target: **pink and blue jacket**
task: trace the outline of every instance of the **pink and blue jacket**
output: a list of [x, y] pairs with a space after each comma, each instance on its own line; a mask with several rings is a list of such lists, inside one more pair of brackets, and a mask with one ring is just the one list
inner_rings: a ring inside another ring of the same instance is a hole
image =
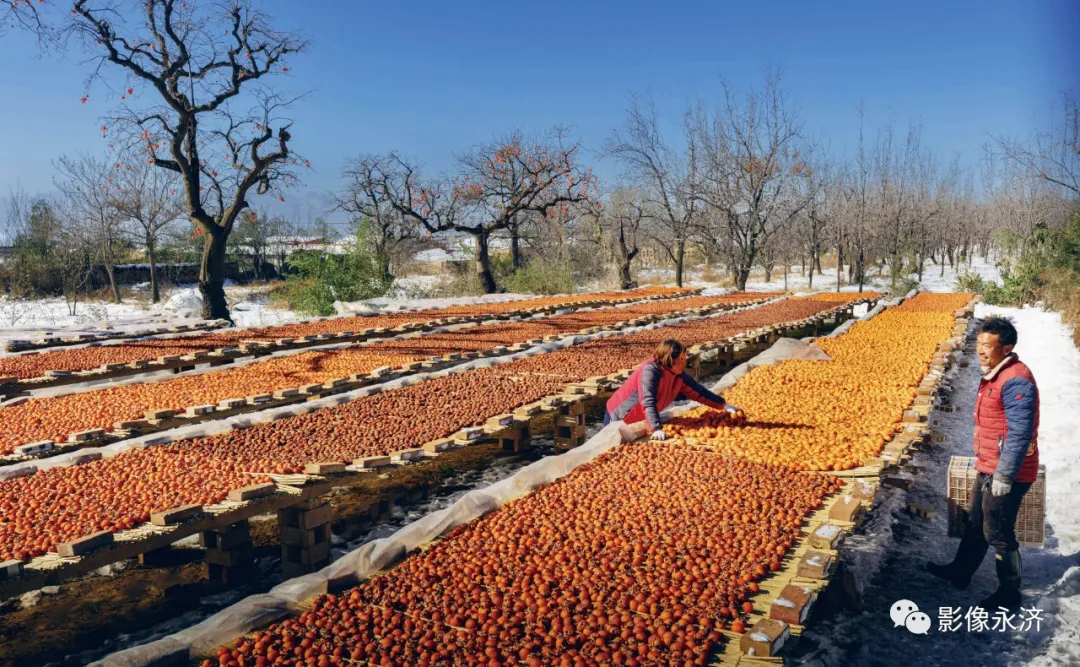
[[687, 373], [676, 374], [670, 369], [661, 367], [655, 360], [649, 360], [636, 367], [632, 374], [607, 402], [606, 409], [612, 421], [622, 420], [628, 424], [646, 420], [653, 431], [661, 428], [659, 413], [674, 401], [680, 394], [686, 398], [717, 409], [723, 409], [725, 405], [724, 399], [703, 386]]

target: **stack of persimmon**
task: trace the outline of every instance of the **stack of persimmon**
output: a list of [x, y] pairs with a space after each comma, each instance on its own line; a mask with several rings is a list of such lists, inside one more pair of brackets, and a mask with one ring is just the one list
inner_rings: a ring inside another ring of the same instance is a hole
[[811, 300], [824, 301], [835, 303], [846, 303], [854, 299], [863, 298], [872, 300], [876, 300], [880, 298], [882, 294], [872, 291], [858, 292], [860, 293], [850, 292], [822, 292], [813, 294], [803, 297]]
[[[464, 427], [481, 425], [490, 417], [561, 392], [567, 383], [580, 379], [570, 374], [571, 369], [591, 368], [589, 376], [627, 369], [649, 355], [658, 340], [670, 336], [680, 337], [690, 344], [806, 316], [830, 306], [821, 302], [795, 301], [796, 307], [779, 303], [727, 315], [605, 339], [633, 338], [640, 347], [605, 356], [588, 343], [487, 368], [449, 375], [354, 400], [348, 403], [246, 429], [140, 450], [93, 464], [100, 474], [84, 480], [78, 468], [54, 468], [46, 478], [37, 474], [18, 480], [0, 482], [0, 526], [4, 524], [3, 506], [17, 507], [22, 497], [41, 492], [40, 485], [82, 485], [93, 498], [128, 498], [135, 516], [142, 516], [148, 503], [162, 510], [182, 504], [171, 492], [173, 476], [147, 476], [140, 471], [161, 469], [157, 456], [188, 456], [188, 466], [174, 473], [177, 484], [213, 477], [217, 469], [279, 474], [301, 471], [307, 462], [350, 461], [361, 457], [387, 454], [451, 435]], [[120, 506], [102, 502], [83, 507], [80, 493], [54, 497], [41, 513], [26, 517], [19, 531], [0, 529], [0, 553], [26, 553], [42, 549], [41, 544], [61, 534], [47, 527], [51, 523], [64, 527], [63, 539], [77, 537], [86, 524], [69, 519], [85, 512], [116, 524], [114, 517], [129, 517]], [[548, 368], [545, 359], [558, 357], [558, 361]]]
[[899, 430], [903, 412], [910, 405], [939, 345], [951, 336], [955, 312], [972, 298], [967, 294], [920, 294], [903, 304], [853, 326], [844, 336], [817, 339], [817, 344], [831, 357], [830, 361], [789, 360], [751, 370], [725, 396], [731, 403], [744, 407], [750, 419], [745, 427], [733, 428], [720, 422], [722, 417], [711, 410], [697, 410], [665, 426], [665, 430], [697, 446], [747, 457], [758, 462], [783, 464], [799, 470], [843, 470], [861, 466], [867, 458], [877, 456], [882, 448]]
[[148, 522], [151, 513], [190, 504], [211, 504], [223, 501], [230, 490], [270, 479], [262, 475], [246, 473], [243, 465], [226, 457], [212, 457], [201, 451], [166, 446], [125, 452], [115, 457], [71, 467], [57, 467], [0, 483], [0, 560], [26, 560], [54, 550], [58, 544], [103, 530], [119, 531]]
[[73, 432], [97, 428], [111, 429], [117, 421], [141, 419], [147, 410], [163, 409], [183, 410], [190, 406], [216, 404], [224, 399], [237, 398], [367, 373], [382, 366], [396, 367], [451, 353], [475, 352], [549, 336], [566, 334], [597, 326], [605, 326], [649, 315], [663, 315], [706, 306], [742, 303], [760, 296], [740, 293], [711, 297], [695, 297], [641, 303], [625, 307], [597, 309], [551, 317], [478, 326], [349, 348], [301, 353], [289, 356], [269, 358], [243, 367], [226, 369], [212, 373], [147, 383], [110, 387], [99, 390], [54, 397], [33, 398], [22, 404], [0, 410], [0, 454], [10, 454], [16, 446], [48, 439], [62, 443]]
[[574, 382], [631, 368], [651, 356], [657, 344], [667, 338], [676, 338], [688, 347], [696, 344], [721, 340], [758, 328], [769, 327], [810, 317], [835, 307], [835, 303], [795, 297], [754, 308], [637, 332], [629, 335], [613, 336], [590, 341], [574, 347], [495, 368], [496, 372], [502, 374], [520, 374], [524, 372], [563, 378], [567, 382]]
[[742, 630], [758, 580], [780, 567], [780, 560], [798, 538], [804, 518], [840, 487], [833, 477], [800, 475], [787, 468], [699, 452], [671, 443], [641, 442], [625, 445], [481, 519], [455, 529], [428, 550], [414, 553], [390, 572], [341, 595], [320, 597], [309, 611], [238, 640], [236, 647], [219, 650], [217, 664], [233, 665], [290, 660], [313, 664], [353, 661], [367, 664], [704, 665], [724, 629]]
[[101, 365], [153, 360], [161, 356], [182, 355], [240, 345], [242, 340], [258, 340], [271, 341], [283, 338], [297, 338], [327, 333], [354, 332], [369, 328], [388, 328], [452, 317], [471, 317], [502, 314], [515, 311], [587, 302], [675, 295], [686, 291], [679, 288], [651, 287], [638, 290], [539, 298], [376, 315], [335, 318], [276, 326], [185, 335], [166, 339], [157, 338], [128, 341], [122, 343], [64, 349], [0, 358], [0, 376], [11, 376], [21, 379], [40, 377], [50, 370], [75, 372], [97, 368]]

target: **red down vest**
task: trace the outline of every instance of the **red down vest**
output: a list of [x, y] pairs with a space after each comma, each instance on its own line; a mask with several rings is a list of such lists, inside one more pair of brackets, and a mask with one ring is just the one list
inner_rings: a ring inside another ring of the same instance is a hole
[[1019, 482], [1034, 482], [1037, 476], [1039, 460], [1037, 438], [1039, 422], [1039, 399], [1037, 385], [1028, 367], [1014, 353], [988, 377], [981, 379], [974, 411], [974, 450], [977, 457], [976, 471], [995, 475], [1002, 479]]

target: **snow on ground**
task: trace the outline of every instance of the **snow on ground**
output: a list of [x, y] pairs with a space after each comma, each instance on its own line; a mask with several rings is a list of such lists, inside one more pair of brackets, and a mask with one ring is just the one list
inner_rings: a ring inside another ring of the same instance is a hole
[[[196, 285], [180, 285], [163, 292], [161, 304], [151, 305], [144, 294], [148, 289], [148, 283], [142, 283], [131, 288], [137, 296], [127, 298], [120, 304], [97, 301], [81, 301], [76, 304], [74, 316], [70, 312], [69, 305], [61, 298], [25, 300], [0, 297], [0, 327], [20, 329], [20, 336], [32, 337], [31, 332], [61, 327], [82, 331], [97, 328], [106, 323], [113, 325], [144, 322], [149, 326], [160, 326], [160, 317], [174, 322], [199, 317], [201, 299]], [[297, 320], [300, 316], [289, 310], [272, 308], [263, 286], [240, 286], [227, 282], [225, 290], [234, 322], [241, 327], [277, 325]], [[150, 317], [156, 321], [151, 325]]]
[[[996, 631], [968, 632], [964, 621], [957, 632], [940, 631], [941, 607], [960, 608], [961, 615], [997, 587], [991, 549], [968, 589], [959, 591], [924, 572], [925, 561], [950, 561], [960, 540], [947, 538], [946, 469], [950, 456], [972, 456], [972, 413], [980, 372], [973, 353], [968, 353], [969, 367], [950, 370], [954, 413], [935, 411], [932, 416], [936, 429], [946, 435], [946, 442], [916, 454], [912, 463], [920, 467], [912, 493], [887, 488], [871, 520], [849, 539], [846, 560], [862, 590], [863, 610], [830, 615], [822, 608], [810, 622], [794, 663], [809, 665], [1049, 665], [1080, 664], [1080, 516], [1072, 493], [1080, 484], [1080, 450], [1074, 445], [1080, 428], [1080, 356], [1059, 316], [1039, 309], [992, 308], [979, 305], [975, 315], [1004, 314], [1013, 317], [1019, 332], [1018, 355], [1032, 368], [1041, 392], [1040, 459], [1047, 472], [1047, 536], [1045, 549], [1023, 548], [1025, 607], [1041, 609], [1041, 630]], [[921, 637], [893, 624], [889, 615], [890, 605], [901, 599], [912, 600], [934, 622], [929, 634]], [[910, 500], [932, 505], [939, 513], [933, 521], [914, 518], [902, 510]]]
[[398, 300], [412, 298], [428, 294], [437, 287], [441, 279], [441, 275], [415, 275], [396, 278], [386, 298]]

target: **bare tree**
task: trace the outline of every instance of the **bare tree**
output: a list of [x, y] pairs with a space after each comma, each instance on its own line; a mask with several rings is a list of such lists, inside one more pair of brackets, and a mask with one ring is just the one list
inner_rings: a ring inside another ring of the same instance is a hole
[[479, 145], [459, 158], [456, 172], [448, 177], [424, 181], [416, 167], [396, 154], [389, 156], [384, 170], [379, 172], [377, 189], [390, 205], [408, 220], [418, 222], [429, 234], [453, 230], [471, 235], [475, 243], [477, 272], [484, 290], [491, 294], [498, 289], [491, 268], [489, 245], [492, 234], [505, 229], [519, 216], [527, 214], [550, 215], [563, 205], [590, 201], [589, 187], [595, 188], [595, 177], [579, 164], [580, 143], [566, 144], [564, 130], [556, 128], [552, 132], [533, 141], [529, 141], [514, 133], [495, 141]]
[[115, 164], [116, 178], [119, 182], [119, 189], [113, 199], [113, 203], [123, 223], [133, 229], [132, 237], [145, 248], [149, 265], [152, 303], [158, 303], [161, 297], [157, 265], [157, 250], [163, 230], [169, 225], [174, 223], [185, 209], [179, 191], [181, 180], [178, 174], [145, 163], [137, 162], [133, 165]]
[[[347, 165], [343, 175], [348, 180], [342, 194], [335, 196], [335, 207], [350, 214], [355, 225], [362, 228], [380, 264], [383, 279], [388, 282], [392, 280], [391, 261], [397, 250], [417, 237], [416, 223], [410, 224], [400, 210], [394, 208], [388, 197], [389, 188], [383, 187], [388, 176], [395, 173], [395, 155], [385, 156], [366, 155], [353, 159]], [[400, 184], [396, 184], [393, 190], [400, 190]]]
[[859, 292], [863, 291], [866, 280], [866, 267], [873, 263], [872, 250], [873, 234], [871, 217], [873, 149], [868, 147], [865, 136], [865, 109], [861, 103], [858, 108], [859, 121], [856, 151], [840, 171], [840, 219], [839, 228], [843, 230], [836, 240], [838, 260], [837, 291], [841, 287], [840, 265], [839, 258], [847, 249], [848, 283], [857, 283]]
[[[78, 197], [66, 196], [52, 207], [57, 220], [56, 243], [51, 251], [61, 279], [63, 293], [69, 316], [77, 316], [80, 295], [84, 294], [94, 271], [94, 261], [100, 243], [99, 234], [93, 223], [87, 224], [85, 202]], [[119, 298], [113, 281], [114, 298]]]
[[[266, 279], [271, 275], [265, 268], [276, 251], [281, 252], [286, 248], [280, 236], [288, 226], [287, 221], [277, 216], [271, 216], [266, 212], [249, 211], [237, 225], [229, 239], [229, 248], [231, 253], [239, 258], [250, 259], [252, 275], [257, 279]], [[280, 266], [284, 267], [285, 259], [280, 258]]]
[[[842, 200], [840, 193], [841, 185], [834, 166], [827, 159], [820, 159], [814, 165], [808, 176], [811, 199], [806, 207], [804, 224], [799, 227], [802, 253], [807, 256], [809, 265], [808, 280], [808, 288], [813, 289], [814, 272], [822, 276], [821, 256], [828, 236], [832, 234], [838, 239], [837, 248], [842, 242], [842, 230], [840, 222], [842, 215]], [[842, 253], [838, 248], [837, 271], [839, 276], [842, 260]]]
[[1062, 94], [1061, 109], [1055, 108], [1051, 113], [1061, 113], [1060, 118], [1047, 129], [1034, 131], [1026, 141], [999, 136], [994, 139], [999, 156], [1005, 160], [1016, 164], [1028, 175], [1042, 180], [1058, 188], [1072, 198], [1080, 198], [1080, 104], [1074, 91]]
[[84, 154], [74, 158], [63, 156], [54, 164], [62, 177], [56, 183], [58, 190], [63, 194], [66, 223], [73, 233], [83, 233], [94, 249], [93, 255], [105, 269], [109, 281], [114, 303], [121, 303], [121, 298], [115, 276], [115, 267], [123, 250], [124, 235], [122, 228], [123, 217], [116, 205], [116, 195], [121, 192], [118, 171], [113, 164], [101, 159]]
[[[293, 100], [285, 98], [267, 84], [272, 77], [288, 71], [285, 58], [308, 48], [301, 36], [275, 29], [269, 16], [253, 8], [251, 0], [225, 0], [219, 3], [199, 3], [176, 0], [113, 0], [97, 6], [88, 0], [74, 0], [70, 13], [59, 10], [58, 26], [20, 23], [43, 38], [51, 34], [80, 40], [94, 64], [86, 86], [99, 83], [124, 100], [116, 115], [106, 120], [102, 130], [130, 160], [140, 159], [181, 176], [188, 217], [204, 237], [199, 282], [205, 318], [229, 318], [223, 287], [227, 239], [239, 214], [249, 207], [249, 194], [274, 194], [284, 200], [283, 189], [296, 181], [295, 166], [306, 163], [290, 149], [290, 122], [281, 115]], [[108, 73], [124, 74], [127, 82], [119, 90], [111, 88]], [[242, 102], [246, 91], [255, 103]]]
[[5, 231], [9, 238], [18, 233], [24, 228], [29, 217], [33, 202], [31, 195], [18, 183], [13, 187], [9, 188], [5, 214]]
[[737, 289], [744, 289], [752, 267], [759, 261], [759, 254], [777, 232], [797, 218], [814, 198], [811, 162], [812, 146], [804, 135], [798, 115], [785, 98], [778, 72], [769, 71], [761, 92], [750, 91], [740, 96], [725, 83], [723, 104], [711, 115], [703, 110], [696, 115], [695, 124], [704, 158], [702, 199], [715, 211], [719, 226], [705, 231], [710, 238], [726, 237], [732, 257], [731, 264]]
[[639, 237], [643, 232], [643, 225], [648, 218], [645, 199], [642, 193], [634, 188], [617, 188], [611, 195], [602, 210], [600, 217], [602, 228], [610, 240], [612, 254], [616, 263], [619, 279], [620, 289], [631, 289], [634, 285], [631, 272], [631, 264], [640, 252]]
[[702, 202], [697, 136], [690, 124], [690, 113], [684, 120], [685, 151], [680, 151], [670, 146], [662, 136], [655, 108], [651, 100], [644, 103], [632, 96], [626, 120], [622, 128], [615, 131], [605, 144], [604, 153], [619, 160], [630, 178], [646, 194], [651, 208], [655, 210], [650, 219], [651, 240], [659, 246], [674, 264], [676, 285], [683, 285], [686, 248], [703, 207]]

